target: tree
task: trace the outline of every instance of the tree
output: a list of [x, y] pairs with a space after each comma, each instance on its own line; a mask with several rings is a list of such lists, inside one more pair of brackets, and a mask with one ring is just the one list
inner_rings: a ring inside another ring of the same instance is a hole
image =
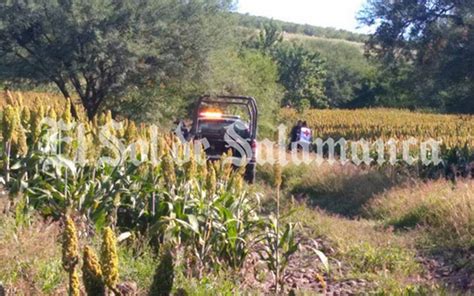
[[281, 28], [275, 22], [271, 21], [267, 23], [264, 23], [255, 44], [255, 48], [265, 53], [268, 53], [276, 48], [283, 40], [283, 34]]
[[326, 77], [325, 64], [319, 53], [309, 51], [300, 45], [292, 44], [283, 44], [275, 53], [275, 58], [279, 67], [279, 82], [286, 88], [285, 99], [285, 103], [298, 105], [301, 100], [308, 99], [313, 107], [322, 108], [328, 107], [328, 102], [324, 92], [324, 82]]
[[325, 84], [325, 94], [331, 107], [342, 107], [355, 98], [356, 92], [360, 87], [368, 74], [374, 66], [364, 55], [363, 44], [361, 43], [348, 42], [341, 40], [334, 40], [319, 38], [308, 38], [300, 41], [300, 44], [309, 50], [319, 52], [321, 56], [325, 61], [326, 75]]
[[41, 83], [54, 83], [66, 98], [74, 93], [80, 98], [89, 118], [93, 118], [105, 102], [124, 94], [131, 85], [139, 86], [146, 84], [166, 84], [168, 79], [182, 75], [187, 70], [205, 62], [215, 35], [208, 30], [211, 19], [228, 10], [231, 4], [229, 0], [191, 1], [151, 0], [130, 1], [110, 0], [41, 0], [35, 1], [9, 0], [0, 2], [0, 80], [19, 80], [24, 79]]
[[[388, 0], [371, 0], [360, 15], [360, 21], [369, 26], [376, 26], [376, 30], [367, 44], [368, 53], [377, 57], [388, 67], [398, 67], [398, 65], [413, 64], [413, 70], [408, 79], [424, 86], [415, 95], [419, 105], [429, 105], [450, 111], [474, 113], [474, 72], [472, 68], [474, 61], [474, 2], [467, 0], [426, 0], [422, 1], [400, 0], [396, 1]], [[414, 93], [412, 89], [404, 91]]]
[[265, 17], [236, 13], [234, 15], [238, 22], [239, 26], [252, 29], [252, 31], [257, 30], [262, 28], [262, 25], [272, 22], [282, 29], [285, 33], [301, 34], [326, 38], [331, 39], [341, 39], [358, 42], [365, 42], [368, 36], [348, 31], [333, 28], [319, 27], [294, 23], [271, 19]]
[[283, 88], [277, 83], [278, 77], [278, 70], [277, 66], [269, 56], [263, 54], [259, 51], [250, 49], [245, 49], [238, 51], [231, 48], [227, 48], [217, 52], [210, 59], [211, 67], [202, 89], [201, 93], [240, 95], [252, 96], [257, 100], [257, 104], [259, 108], [259, 134], [265, 136], [272, 136], [275, 126], [276, 118], [275, 114], [278, 113], [283, 95]]

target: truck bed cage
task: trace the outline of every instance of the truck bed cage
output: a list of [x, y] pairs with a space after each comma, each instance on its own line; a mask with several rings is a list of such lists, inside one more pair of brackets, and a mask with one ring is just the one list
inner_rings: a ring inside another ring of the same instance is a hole
[[244, 96], [240, 96], [218, 95], [219, 96], [204, 95], [198, 99], [193, 120], [193, 124], [191, 132], [194, 136], [196, 134], [198, 122], [199, 115], [201, 110], [201, 106], [205, 104], [214, 105], [238, 105], [245, 106], [249, 114], [250, 122], [250, 135], [252, 139], [255, 139], [257, 134], [257, 126], [258, 110], [257, 106], [256, 101], [253, 97]]

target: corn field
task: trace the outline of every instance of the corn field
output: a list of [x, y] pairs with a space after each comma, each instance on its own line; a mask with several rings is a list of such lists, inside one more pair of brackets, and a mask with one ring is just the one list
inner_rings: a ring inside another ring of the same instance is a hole
[[363, 139], [370, 141], [382, 140], [387, 142], [390, 138], [400, 142], [413, 137], [421, 141], [432, 139], [441, 142], [441, 153], [445, 159], [450, 158], [464, 158], [468, 161], [474, 159], [474, 117], [467, 115], [448, 115], [417, 113], [405, 110], [389, 109], [378, 109], [344, 110], [309, 110], [299, 113], [293, 109], [282, 109], [280, 115], [281, 120], [289, 126], [293, 124], [298, 120], [305, 120], [313, 131], [313, 137], [323, 139], [332, 138], [337, 141], [340, 137], [350, 141], [357, 141]]
[[[232, 268], [241, 268], [253, 245], [270, 236], [278, 237], [271, 229], [279, 229], [272, 226], [274, 219], [260, 214], [259, 193], [252, 192], [243, 180], [244, 167], [236, 170], [230, 162], [220, 161], [208, 162], [201, 146], [181, 143], [179, 139], [169, 132], [162, 133], [154, 126], [142, 125], [126, 120], [115, 126], [110, 112], [102, 114], [92, 122], [72, 118], [69, 106], [25, 105], [19, 97], [9, 94], [9, 104], [4, 107], [2, 125], [3, 157], [2, 161], [3, 181], [15, 205], [15, 216], [19, 224], [28, 224], [31, 216], [37, 214], [57, 220], [72, 216], [84, 218], [92, 228], [91, 232], [100, 231], [109, 225], [118, 231], [128, 231], [145, 235], [158, 244], [164, 242], [183, 249], [200, 271], [224, 264]], [[293, 244], [294, 234], [288, 236], [288, 226], [280, 228], [287, 231], [286, 237]], [[61, 122], [66, 129], [57, 128], [54, 122]], [[74, 277], [75, 268], [66, 269]]]
[[22, 105], [30, 108], [34, 108], [41, 105], [45, 106], [49, 106], [59, 110], [63, 110], [65, 106], [64, 101], [63, 95], [59, 94], [50, 93], [32, 92], [11, 92], [7, 90], [0, 92], [0, 108], [2, 109], [6, 107], [7, 105], [12, 104], [12, 98], [16, 101], [21, 102]]
[[[70, 102], [49, 104], [47, 98], [31, 99], [33, 95], [12, 94], [6, 91], [1, 123], [2, 155], [0, 176], [14, 206], [14, 215], [18, 225], [28, 225], [36, 215], [65, 222], [63, 245], [63, 268], [69, 275], [70, 295], [78, 295], [81, 285], [78, 278], [82, 272], [85, 291], [116, 291], [120, 276], [116, 271], [115, 233], [133, 233], [135, 237], [145, 237], [155, 245], [170, 246], [169, 256], [180, 250], [188, 260], [184, 264], [200, 277], [205, 272], [225, 267], [235, 270], [242, 268], [249, 254], [255, 251], [275, 276], [275, 291], [283, 284], [284, 270], [293, 254], [298, 250], [295, 224], [289, 223], [280, 226], [279, 215], [265, 214], [260, 205], [261, 194], [243, 182], [244, 167], [235, 169], [230, 162], [220, 161], [208, 162], [202, 146], [194, 143], [183, 143], [172, 133], [162, 131], [155, 126], [136, 123], [130, 120], [114, 121], [110, 112], [103, 113], [90, 122], [80, 109], [78, 119], [73, 118], [70, 109]], [[439, 139], [443, 141], [443, 153], [472, 158], [474, 118], [466, 116], [420, 114], [386, 109], [350, 111], [312, 110], [300, 115], [293, 110], [283, 109], [279, 117], [290, 125], [299, 119], [307, 120], [316, 138], [343, 137], [349, 140], [404, 139], [412, 137]], [[76, 234], [80, 232], [91, 235], [104, 234], [100, 260], [91, 246], [84, 247], [84, 259], [80, 262]], [[281, 181], [281, 171], [275, 174], [275, 187], [279, 188]], [[73, 221], [85, 221], [86, 226], [80, 224], [77, 231]], [[277, 189], [277, 202], [279, 206], [279, 189]]]

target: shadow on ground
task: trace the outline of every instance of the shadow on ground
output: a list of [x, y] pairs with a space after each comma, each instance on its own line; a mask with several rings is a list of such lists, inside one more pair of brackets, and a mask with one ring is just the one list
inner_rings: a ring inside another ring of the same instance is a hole
[[288, 185], [287, 189], [296, 201], [306, 201], [311, 207], [318, 207], [328, 212], [352, 218], [359, 216], [364, 216], [364, 206], [371, 198], [385, 191], [397, 186], [410, 182], [410, 178], [391, 169], [360, 168], [353, 165], [347, 165], [343, 166], [339, 165], [329, 166], [312, 167], [301, 169], [301, 173], [299, 178], [293, 178]]

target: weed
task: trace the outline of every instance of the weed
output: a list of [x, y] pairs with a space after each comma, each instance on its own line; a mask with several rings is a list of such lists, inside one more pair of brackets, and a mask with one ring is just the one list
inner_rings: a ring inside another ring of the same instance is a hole
[[151, 286], [155, 270], [158, 263], [156, 256], [149, 247], [143, 247], [137, 250], [134, 246], [119, 246], [118, 250], [120, 266], [119, 271], [122, 279], [126, 281], [135, 281], [140, 290], [145, 290]]
[[35, 281], [42, 292], [46, 294], [52, 294], [64, 282], [64, 278], [62, 269], [61, 264], [61, 260], [53, 258], [45, 261], [42, 261], [35, 264], [35, 268], [37, 271], [35, 275]]
[[388, 272], [393, 273], [400, 273], [404, 275], [408, 275], [419, 270], [418, 265], [413, 260], [414, 254], [399, 247], [375, 247], [367, 243], [362, 243], [351, 247], [346, 255], [344, 255], [350, 259], [349, 261], [353, 267], [352, 271], [356, 273], [371, 273], [380, 274]]

